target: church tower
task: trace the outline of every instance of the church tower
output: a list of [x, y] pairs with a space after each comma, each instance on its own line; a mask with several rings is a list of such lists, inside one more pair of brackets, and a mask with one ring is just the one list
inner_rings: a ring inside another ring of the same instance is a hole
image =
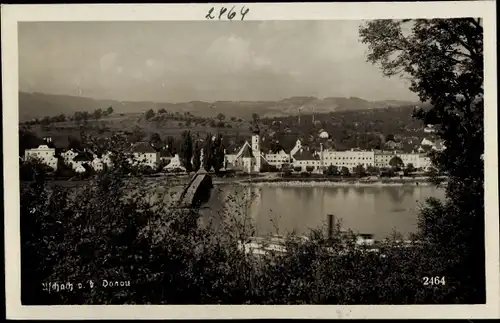
[[258, 132], [254, 132], [252, 136], [252, 152], [253, 156], [255, 159], [255, 166], [254, 171], [259, 172], [260, 172], [261, 164], [261, 160], [260, 141], [260, 137]]

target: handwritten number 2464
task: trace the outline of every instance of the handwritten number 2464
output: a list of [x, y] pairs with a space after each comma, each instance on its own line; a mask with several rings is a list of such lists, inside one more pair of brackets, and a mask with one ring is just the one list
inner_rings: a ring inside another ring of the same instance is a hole
[[[233, 20], [237, 14], [234, 10], [235, 6], [233, 6], [228, 12], [228, 8], [224, 7], [221, 8], [218, 12], [214, 12], [215, 8], [213, 7], [210, 9], [205, 17], [206, 19], [210, 19], [211, 20], [217, 18], [220, 20], [227, 12], [227, 17], [229, 20]], [[243, 21], [245, 17], [248, 13], [250, 9], [246, 8], [243, 6], [240, 11], [241, 19]]]

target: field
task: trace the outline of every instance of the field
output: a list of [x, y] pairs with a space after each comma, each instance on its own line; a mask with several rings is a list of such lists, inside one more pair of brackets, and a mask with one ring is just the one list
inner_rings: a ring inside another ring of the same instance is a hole
[[228, 137], [247, 136], [252, 135], [249, 129], [250, 123], [247, 121], [224, 121], [225, 127], [221, 128], [192, 123], [187, 126], [185, 121], [170, 120], [158, 120], [148, 121], [144, 119], [143, 114], [137, 113], [129, 113], [106, 116], [98, 120], [89, 120], [86, 125], [80, 125], [72, 121], [58, 122], [47, 125], [35, 125], [27, 126], [27, 130], [34, 132], [38, 137], [66, 138], [69, 136], [79, 137], [81, 131], [88, 133], [98, 134], [103, 137], [110, 137], [115, 131], [128, 131], [132, 132], [138, 129], [144, 133], [144, 139], [148, 138], [154, 133], [158, 133], [163, 138], [168, 136], [179, 137], [183, 131], [188, 130], [195, 134], [199, 134], [201, 138], [205, 137], [206, 133], [220, 133]]

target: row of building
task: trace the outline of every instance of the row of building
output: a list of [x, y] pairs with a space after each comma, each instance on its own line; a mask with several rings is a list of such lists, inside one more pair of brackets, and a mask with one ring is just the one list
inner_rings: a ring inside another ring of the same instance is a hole
[[[78, 173], [84, 173], [89, 167], [95, 171], [102, 171], [106, 165], [112, 167], [112, 152], [106, 152], [99, 154], [87, 148], [81, 150], [73, 149], [61, 150], [56, 148], [51, 145], [51, 138], [44, 138], [45, 142], [37, 147], [25, 150], [24, 160], [36, 159], [55, 170], [58, 168], [58, 160], [61, 159], [68, 166]], [[139, 142], [132, 145], [130, 151], [133, 155], [129, 160], [130, 163], [137, 166], [147, 166], [155, 169], [162, 164], [165, 170], [171, 170], [178, 169], [185, 170], [178, 154], [172, 155], [166, 148], [157, 149], [147, 142]]]
[[250, 144], [247, 140], [239, 149], [225, 155], [229, 166], [249, 172], [258, 172], [266, 164], [274, 166], [279, 169], [286, 165], [295, 168], [299, 167], [303, 170], [312, 167], [314, 171], [321, 171], [329, 166], [346, 167], [351, 171], [360, 164], [366, 168], [371, 166], [381, 168], [386, 168], [390, 167], [390, 162], [393, 157], [399, 157], [405, 166], [412, 164], [414, 168], [418, 169], [427, 170], [432, 166], [429, 155], [429, 151], [435, 150], [440, 151], [445, 148], [442, 142], [433, 142], [427, 139], [422, 140], [418, 148], [410, 152], [394, 150], [387, 151], [381, 150], [366, 150], [354, 149], [338, 151], [333, 149], [323, 149], [322, 143], [317, 151], [303, 145], [300, 139], [297, 140], [295, 145], [288, 153], [283, 149], [274, 152], [270, 151], [266, 153], [261, 151], [260, 146], [260, 138], [258, 134], [253, 134]]
[[[297, 140], [294, 147], [288, 152], [283, 149], [276, 151], [261, 152], [260, 134], [252, 134], [251, 142], [245, 141], [243, 145], [232, 151], [226, 151], [225, 157], [226, 167], [241, 170], [247, 172], [259, 172], [266, 165], [271, 165], [279, 169], [286, 165], [295, 168], [299, 167], [303, 170], [312, 167], [314, 171], [320, 171], [331, 165], [341, 168], [345, 167], [352, 171], [357, 165], [362, 165], [366, 168], [371, 166], [381, 168], [390, 167], [391, 158], [399, 157], [405, 166], [412, 164], [414, 168], [426, 170], [432, 167], [428, 152], [432, 150], [442, 150], [445, 146], [440, 142], [433, 142], [427, 139], [422, 140], [418, 148], [410, 152], [394, 150], [387, 151], [381, 150], [365, 150], [355, 149], [345, 150], [323, 149], [322, 143], [319, 149], [314, 150], [303, 145], [301, 139]], [[94, 153], [91, 149], [58, 151], [50, 145], [51, 139], [45, 138], [46, 143], [25, 151], [25, 159], [36, 158], [53, 169], [57, 169], [58, 158], [62, 158], [66, 164], [72, 167], [74, 171], [80, 173], [85, 172], [88, 167], [96, 171], [102, 171], [105, 164], [111, 167], [111, 152], [100, 154]], [[147, 142], [137, 142], [131, 146], [130, 151], [133, 156], [130, 160], [131, 164], [146, 166], [156, 169], [161, 165], [166, 165], [162, 168], [168, 172], [175, 169], [186, 170], [178, 154], [172, 155], [166, 147], [158, 149]]]

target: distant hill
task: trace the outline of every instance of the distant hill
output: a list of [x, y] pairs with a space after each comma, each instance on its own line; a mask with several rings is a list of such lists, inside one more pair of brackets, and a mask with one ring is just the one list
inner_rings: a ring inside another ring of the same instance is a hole
[[169, 112], [189, 112], [195, 115], [213, 117], [221, 113], [228, 117], [235, 117], [248, 119], [255, 113], [262, 117], [298, 115], [298, 113], [309, 114], [313, 112], [322, 113], [336, 111], [375, 109], [397, 106], [410, 105], [416, 105], [420, 103], [401, 101], [369, 101], [359, 98], [352, 97], [350, 98], [332, 97], [321, 99], [313, 97], [293, 97], [277, 101], [224, 101], [210, 102], [194, 101], [183, 103], [170, 103], [145, 101], [137, 102], [110, 100], [101, 100], [84, 97], [38, 93], [19, 92], [19, 115], [20, 121], [25, 121], [36, 117], [53, 116], [61, 114], [70, 115], [77, 111], [86, 111], [91, 112], [97, 109], [106, 109], [111, 105], [116, 113], [142, 113], [150, 109], [156, 111], [163, 108]]

